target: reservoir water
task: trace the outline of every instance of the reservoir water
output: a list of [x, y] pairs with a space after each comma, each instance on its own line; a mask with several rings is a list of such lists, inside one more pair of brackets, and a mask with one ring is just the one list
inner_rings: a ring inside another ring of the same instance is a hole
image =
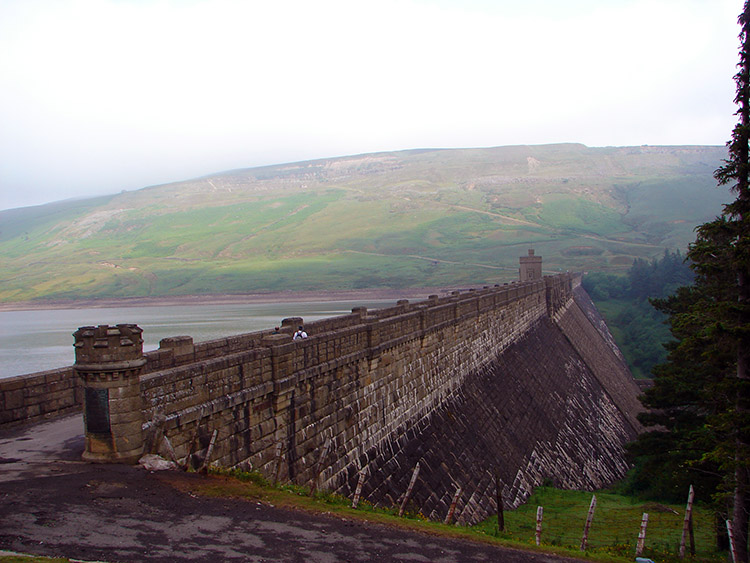
[[73, 334], [78, 327], [90, 325], [129, 323], [137, 324], [143, 329], [144, 351], [156, 350], [162, 338], [188, 334], [196, 342], [215, 339], [231, 335], [270, 329], [280, 324], [283, 318], [295, 316], [303, 317], [306, 322], [350, 313], [353, 307], [363, 306], [372, 309], [395, 306], [395, 300], [355, 301], [302, 302], [140, 307], [18, 311], [0, 312], [0, 378], [8, 377], [72, 365], [74, 361]]

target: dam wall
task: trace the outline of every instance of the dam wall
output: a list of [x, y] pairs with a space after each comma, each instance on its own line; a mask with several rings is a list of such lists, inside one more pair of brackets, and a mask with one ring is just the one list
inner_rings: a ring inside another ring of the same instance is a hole
[[[77, 375], [72, 365], [60, 368], [0, 379], [0, 427], [7, 427], [43, 421], [47, 418], [83, 410], [84, 389], [82, 381]], [[191, 337], [177, 337], [161, 339], [159, 350], [144, 353], [146, 362], [143, 373], [149, 373], [230, 354], [260, 345], [264, 333], [256, 332], [227, 337], [193, 344]], [[336, 321], [327, 321], [322, 321], [324, 326], [334, 326]]]
[[518, 505], [545, 479], [563, 487], [594, 489], [617, 480], [625, 474], [624, 445], [637, 435], [638, 389], [614, 348], [591, 316], [578, 276], [566, 274], [533, 281], [472, 291], [376, 311], [358, 309], [345, 316], [305, 325], [310, 338], [294, 341], [289, 337], [302, 319], [289, 319], [281, 335], [264, 335], [258, 347], [151, 373], [140, 378], [146, 432], [167, 436], [179, 458], [193, 454], [196, 466], [211, 448], [211, 463], [257, 470], [271, 480], [289, 481], [353, 496], [361, 471], [366, 471], [362, 497], [373, 503], [400, 504], [418, 462], [420, 469], [412, 499], [413, 508], [432, 518], [444, 517], [457, 486], [464, 491], [458, 502], [458, 521], [475, 523], [493, 512], [498, 477], [508, 506]]
[[[214, 430], [218, 431], [214, 449], [214, 460], [225, 467], [244, 463], [271, 477], [311, 484], [320, 470], [320, 486], [336, 489], [346, 478], [349, 467], [363, 463], [367, 451], [385, 441], [387, 437], [425, 417], [461, 387], [466, 376], [479, 366], [488, 363], [547, 314], [547, 285], [569, 284], [569, 279], [555, 279], [474, 291], [414, 304], [404, 302], [393, 308], [371, 311], [356, 309], [352, 314], [305, 325], [309, 338], [293, 341], [289, 334], [302, 320], [290, 319], [282, 335], [266, 335], [259, 347], [145, 375], [141, 379], [145, 420], [168, 436], [179, 456], [206, 448]], [[318, 461], [327, 443], [331, 463]]]
[[[87, 420], [87, 455], [94, 461], [135, 461], [143, 452], [161, 451], [169, 445], [177, 459], [196, 468], [206, 463], [256, 470], [272, 481], [288, 481], [351, 496], [364, 473], [362, 498], [376, 504], [400, 504], [417, 465], [419, 469], [409, 507], [435, 519], [442, 519], [457, 488], [462, 488], [455, 517], [462, 523], [475, 523], [495, 511], [496, 485], [500, 483], [505, 506], [517, 506], [545, 479], [565, 488], [595, 489], [621, 478], [627, 470], [623, 446], [638, 434], [639, 391], [601, 319], [580, 285], [580, 275], [562, 274], [511, 284], [461, 292], [413, 303], [403, 300], [388, 309], [355, 308], [350, 314], [310, 323], [295, 317], [283, 320], [280, 333], [258, 332], [198, 343], [186, 335], [162, 340], [159, 350], [138, 355], [140, 329], [133, 325], [82, 327], [76, 334], [77, 363], [74, 369], [63, 369], [0, 382], [1, 425], [41, 417], [50, 412], [82, 408]], [[116, 358], [125, 349], [132, 361], [98, 365], [95, 357]], [[303, 323], [310, 337], [294, 341], [291, 334]], [[34, 397], [47, 397], [51, 407], [34, 407]]]

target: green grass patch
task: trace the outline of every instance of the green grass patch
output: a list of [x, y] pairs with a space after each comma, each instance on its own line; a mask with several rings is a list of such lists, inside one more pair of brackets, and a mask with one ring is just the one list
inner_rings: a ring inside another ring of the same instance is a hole
[[[666, 248], [683, 248], [694, 238], [693, 227], [718, 213], [727, 191], [716, 190], [710, 162], [718, 162], [723, 149], [710, 147], [703, 150], [591, 149], [579, 145], [513, 146], [491, 149], [410, 151], [237, 171], [95, 199], [0, 211], [0, 301], [43, 298], [110, 297], [304, 289], [315, 290], [378, 287], [477, 285], [514, 280], [519, 258], [531, 244], [544, 259], [545, 272], [590, 270], [616, 272], [627, 269], [635, 257], [654, 258]], [[427, 268], [408, 255], [417, 255], [436, 261]], [[493, 265], [508, 269], [505, 275], [491, 269]]]
[[576, 198], [569, 196], [552, 194], [545, 197], [544, 203], [539, 211], [539, 220], [546, 225], [566, 231], [590, 233], [605, 236], [629, 230], [622, 222], [622, 216], [616, 210], [583, 198]]
[[[631, 561], [635, 556], [636, 544], [643, 513], [649, 513], [649, 518], [643, 556], [658, 561], [677, 561], [684, 519], [684, 506], [647, 503], [622, 495], [599, 491], [596, 495], [597, 503], [588, 539], [587, 554], [609, 556]], [[551, 487], [539, 487], [526, 503], [515, 510], [505, 512], [505, 531], [499, 535], [516, 541], [530, 543], [535, 542], [536, 518], [537, 506], [543, 506], [542, 544], [580, 551], [581, 541], [592, 496], [591, 492], [558, 490]], [[693, 523], [697, 561], [725, 561], [726, 553], [718, 553], [715, 548], [714, 516], [712, 511], [696, 506], [693, 513]], [[497, 534], [497, 516], [493, 517], [473, 528], [489, 535]], [[689, 555], [689, 543], [686, 550]]]
[[[309, 488], [288, 484], [272, 485], [258, 473], [213, 468], [209, 479], [193, 485], [193, 492], [216, 497], [244, 498], [283, 507], [323, 513], [330, 513], [349, 518], [428, 532], [432, 534], [484, 542], [533, 551], [540, 551], [599, 561], [633, 561], [643, 512], [650, 514], [643, 556], [661, 562], [677, 562], [684, 515], [684, 506], [646, 503], [630, 497], [606, 491], [596, 492], [597, 504], [585, 554], [579, 549], [592, 494], [591, 492], [561, 490], [550, 487], [539, 487], [526, 503], [514, 510], [505, 510], [505, 531], [498, 532], [496, 515], [474, 526], [445, 525], [441, 522], [430, 521], [412, 504], [403, 517], [398, 517], [396, 507], [374, 506], [365, 500], [360, 502], [358, 509], [352, 509], [350, 499], [324, 491], [317, 491], [311, 495]], [[714, 545], [713, 512], [698, 505], [694, 507], [693, 527], [695, 536], [696, 554], [692, 561], [712, 563], [726, 560], [726, 553], [716, 552]], [[541, 546], [536, 546], [535, 537], [537, 505], [544, 507]]]

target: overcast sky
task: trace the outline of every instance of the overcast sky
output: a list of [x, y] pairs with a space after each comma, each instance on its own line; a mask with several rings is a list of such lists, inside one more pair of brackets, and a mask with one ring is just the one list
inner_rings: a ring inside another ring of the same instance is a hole
[[76, 197], [114, 193], [230, 169], [358, 153], [430, 147], [470, 147], [578, 142], [591, 146], [689, 144], [724, 145], [736, 120], [732, 75], [737, 71], [740, 0], [44, 0], [0, 0], [0, 210]]

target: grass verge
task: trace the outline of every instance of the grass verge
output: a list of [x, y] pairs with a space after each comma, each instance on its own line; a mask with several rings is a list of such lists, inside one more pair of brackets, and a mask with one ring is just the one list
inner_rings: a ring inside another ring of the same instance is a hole
[[[429, 520], [414, 507], [399, 518], [397, 508], [376, 506], [364, 500], [353, 510], [350, 499], [323, 491], [316, 491], [312, 496], [307, 488], [287, 484], [271, 485], [258, 473], [232, 470], [213, 472], [209, 480], [184, 482], [192, 493], [215, 497], [242, 498], [285, 508], [315, 512], [448, 537], [489, 543], [512, 548], [550, 553], [574, 558], [597, 561], [633, 561], [642, 514], [649, 513], [649, 522], [643, 556], [661, 562], [685, 561], [677, 557], [684, 517], [684, 506], [644, 503], [630, 497], [605, 491], [597, 491], [597, 504], [586, 552], [580, 550], [581, 537], [591, 498], [591, 492], [559, 490], [549, 487], [539, 487], [526, 503], [514, 510], [505, 510], [505, 531], [498, 532], [496, 515], [474, 526], [455, 526]], [[726, 553], [715, 551], [713, 531], [713, 512], [698, 505], [694, 510], [693, 525], [695, 537], [696, 553], [692, 561], [712, 563], [726, 560]], [[541, 545], [536, 547], [535, 536], [537, 506], [544, 506]]]
[[[396, 507], [381, 507], [362, 500], [357, 509], [351, 508], [351, 499], [324, 491], [317, 491], [311, 495], [308, 488], [287, 484], [272, 485], [257, 472], [213, 469], [207, 479], [186, 479], [179, 473], [163, 474], [165, 479], [177, 489], [194, 494], [210, 497], [243, 499], [283, 508], [389, 526], [450, 538], [487, 543], [510, 548], [546, 553], [589, 561], [612, 562], [633, 562], [642, 513], [649, 513], [649, 520], [643, 557], [662, 563], [674, 563], [685, 561], [678, 556], [684, 516], [684, 506], [644, 503], [634, 498], [606, 491], [596, 491], [597, 503], [586, 552], [580, 550], [581, 538], [591, 499], [591, 492], [560, 490], [550, 487], [539, 487], [526, 503], [516, 509], [504, 511], [505, 529], [498, 532], [496, 515], [474, 526], [449, 525], [429, 520], [413, 506], [400, 518]], [[713, 532], [713, 512], [699, 505], [694, 508], [693, 526], [695, 537], [696, 554], [691, 557], [688, 544], [687, 556], [692, 562], [715, 563], [726, 561], [727, 554], [715, 550]], [[0, 563], [54, 562], [65, 563], [68, 559], [0, 555]], [[536, 515], [538, 505], [543, 507], [541, 546], [535, 544]]]

